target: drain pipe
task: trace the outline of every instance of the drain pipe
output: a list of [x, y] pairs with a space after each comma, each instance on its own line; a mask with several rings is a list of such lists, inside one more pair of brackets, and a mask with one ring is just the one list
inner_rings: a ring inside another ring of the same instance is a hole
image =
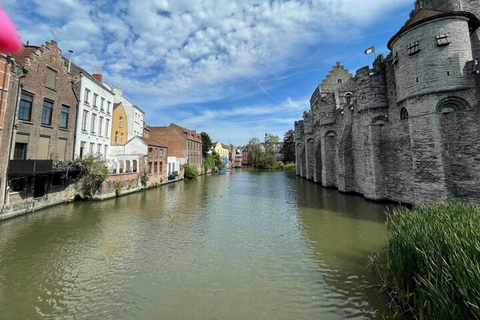
[[[9, 171], [10, 165], [10, 161], [12, 157], [13, 152], [12, 148], [16, 130], [17, 130], [17, 116], [18, 108], [20, 101], [21, 97], [20, 93], [22, 88], [23, 88], [23, 82], [28, 72], [28, 71], [24, 69], [19, 67], [22, 71], [22, 75], [19, 78], [17, 88], [17, 100], [15, 104], [15, 107], [13, 117], [13, 121], [12, 125], [10, 141], [9, 146], [9, 151], [7, 171], [7, 176]], [[4, 208], [7, 202], [8, 188], [5, 188], [4, 201], [2, 208], [3, 207]], [[9, 61], [14, 62], [11, 64], [15, 64], [15, 61], [12, 57]]]

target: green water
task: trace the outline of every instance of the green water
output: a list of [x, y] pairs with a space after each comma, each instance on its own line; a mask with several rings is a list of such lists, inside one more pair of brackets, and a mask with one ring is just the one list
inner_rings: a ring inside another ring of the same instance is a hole
[[283, 172], [259, 172], [240, 170], [226, 174], [202, 177], [195, 180], [166, 185], [152, 190], [106, 201], [63, 205], [0, 223], [0, 319], [375, 319], [391, 313], [385, 308], [387, 299], [370, 286], [376, 282], [371, 270], [365, 267], [371, 250], [381, 250], [385, 243], [384, 205], [365, 201], [362, 197], [344, 195]]

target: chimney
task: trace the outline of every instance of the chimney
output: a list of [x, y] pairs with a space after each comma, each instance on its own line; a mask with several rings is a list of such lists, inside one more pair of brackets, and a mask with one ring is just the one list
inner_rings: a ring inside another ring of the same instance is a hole
[[68, 65], [68, 69], [67, 70], [69, 74], [71, 70], [71, 66], [72, 60], [73, 50], [69, 50], [69, 58]]
[[103, 82], [103, 78], [100, 72], [101, 72], [100, 66], [95, 66], [94, 69], [94, 73], [92, 74], [93, 78], [95, 78], [98, 82], [102, 83]]

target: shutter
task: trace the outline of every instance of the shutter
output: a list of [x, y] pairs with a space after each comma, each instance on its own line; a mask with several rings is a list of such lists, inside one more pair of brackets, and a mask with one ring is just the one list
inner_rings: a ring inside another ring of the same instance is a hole
[[38, 150], [37, 157], [38, 160], [48, 160], [49, 156], [49, 146], [50, 138], [48, 137], [40, 137], [39, 140]]
[[20, 134], [16, 134], [15, 142], [18, 143], [23, 143], [28, 144], [29, 142], [29, 137], [28, 135]]
[[58, 139], [57, 152], [58, 158], [56, 158], [60, 161], [64, 161], [65, 160], [66, 146], [67, 140], [63, 139]]

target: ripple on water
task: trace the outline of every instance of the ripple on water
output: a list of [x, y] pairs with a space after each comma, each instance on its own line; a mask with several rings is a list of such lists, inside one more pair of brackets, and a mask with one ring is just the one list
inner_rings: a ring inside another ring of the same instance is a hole
[[[364, 250], [378, 249], [382, 244], [383, 223], [351, 218], [325, 207], [332, 197], [325, 198], [323, 189], [306, 189], [304, 183], [281, 173], [262, 173], [238, 171], [228, 175], [202, 177], [196, 180], [169, 185], [141, 193], [99, 203], [76, 203], [41, 211], [25, 220], [16, 219], [0, 225], [0, 304], [8, 318], [35, 319], [39, 317], [65, 319], [226, 319], [370, 319], [380, 316], [375, 310], [385, 303], [365, 288], [372, 280], [361, 267]], [[356, 198], [341, 195], [335, 201], [360, 201]]]

